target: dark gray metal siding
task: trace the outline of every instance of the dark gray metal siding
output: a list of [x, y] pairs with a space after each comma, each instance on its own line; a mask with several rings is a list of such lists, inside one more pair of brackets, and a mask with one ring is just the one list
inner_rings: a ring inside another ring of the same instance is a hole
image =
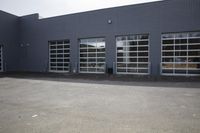
[[2, 11], [0, 11], [0, 45], [3, 45], [3, 52], [4, 68], [5, 72], [6, 70], [10, 71], [14, 71], [18, 70], [18, 60], [19, 62], [18, 54], [19, 50], [18, 43], [19, 45], [18, 37], [19, 33], [18, 30], [19, 28], [18, 17], [4, 12]]
[[[20, 69], [18, 70], [33, 71], [39, 71], [44, 72], [48, 70], [48, 40], [70, 39], [71, 57], [71, 69], [77, 69], [79, 58], [79, 50], [78, 39], [82, 38], [99, 37], [105, 37], [106, 41], [106, 59], [107, 67], [113, 67], [113, 62], [115, 62], [116, 54], [116, 47], [115, 36], [120, 35], [137, 34], [148, 33], [150, 36], [150, 51], [151, 73], [153, 75], [160, 75], [161, 45], [161, 33], [168, 32], [196, 31], [200, 30], [200, 0], [169, 0], [165, 1], [135, 5], [113, 8], [94, 11], [74, 14], [42, 19], [38, 20], [38, 14], [26, 16], [20, 18], [20, 33], [19, 44], [23, 44], [23, 46], [19, 47]], [[112, 20], [112, 24], [107, 23], [108, 19]]]

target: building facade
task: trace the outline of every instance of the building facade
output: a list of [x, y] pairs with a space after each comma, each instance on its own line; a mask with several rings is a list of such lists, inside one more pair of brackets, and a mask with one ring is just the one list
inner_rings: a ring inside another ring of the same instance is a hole
[[90, 73], [101, 74], [110, 73], [122, 75], [129, 75], [174, 76], [200, 76], [200, 0], [167, 0], [163, 1], [104, 9], [55, 17], [40, 19], [38, 14], [34, 14], [20, 17], [0, 11], [0, 71], [19, 71], [42, 72], [75, 73]]

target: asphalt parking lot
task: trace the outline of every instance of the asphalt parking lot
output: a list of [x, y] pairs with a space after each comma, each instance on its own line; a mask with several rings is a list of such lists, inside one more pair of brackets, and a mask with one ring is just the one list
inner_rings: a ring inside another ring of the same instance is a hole
[[0, 77], [0, 133], [200, 133], [200, 83], [196, 82], [135, 82], [110, 81], [106, 80], [99, 81], [95, 81], [79, 79], [66, 79], [65, 81], [53, 80], [31, 79], [8, 77]]

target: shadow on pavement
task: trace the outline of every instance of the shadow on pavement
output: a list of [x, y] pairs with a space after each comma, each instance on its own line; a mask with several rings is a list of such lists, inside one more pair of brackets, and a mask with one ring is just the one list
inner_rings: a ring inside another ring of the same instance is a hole
[[199, 88], [200, 90], [200, 77], [158, 77], [156, 78], [148, 76], [143, 76], [123, 75], [117, 75], [97, 74], [67, 74], [47, 73], [25, 72], [8, 72], [6, 73], [2, 73], [0, 74], [0, 78], [6, 78], [4, 77], [13, 78], [23, 79], [40, 80], [52, 81], [63, 82], [82, 83], [95, 84], [114, 85], [131, 86], [132, 86], [161, 87], [167, 87], [186, 88]]

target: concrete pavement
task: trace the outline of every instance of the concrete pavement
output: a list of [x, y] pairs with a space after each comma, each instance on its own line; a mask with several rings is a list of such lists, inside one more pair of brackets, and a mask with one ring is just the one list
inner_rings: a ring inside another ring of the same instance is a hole
[[147, 83], [143, 82], [137, 82], [105, 81], [99, 81], [66, 79], [64, 82], [49, 80], [26, 79], [3, 77], [0, 80], [0, 133], [200, 133], [200, 83], [174, 83], [167, 82], [163, 83], [159, 82], [151, 82]]

